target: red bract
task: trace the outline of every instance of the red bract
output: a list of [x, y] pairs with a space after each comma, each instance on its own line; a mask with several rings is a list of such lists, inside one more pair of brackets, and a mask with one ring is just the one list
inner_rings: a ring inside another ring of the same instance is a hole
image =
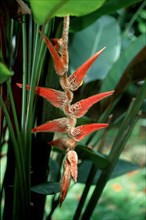
[[74, 91], [78, 89], [81, 85], [84, 77], [86, 73], [92, 64], [103, 51], [105, 48], [105, 47], [99, 51], [90, 58], [77, 69], [73, 74], [68, 77], [69, 86], [70, 90]]
[[64, 162], [63, 171], [61, 182], [61, 186], [60, 199], [60, 206], [61, 206], [66, 196], [70, 183], [71, 179], [70, 170], [70, 166], [69, 161], [65, 160]]
[[73, 178], [76, 183], [77, 179], [77, 166], [78, 158], [76, 152], [72, 150], [69, 150], [66, 154], [64, 161], [63, 169], [63, 173], [61, 183], [61, 187], [60, 202], [60, 206], [61, 206], [66, 196], [69, 186], [71, 178]]
[[69, 120], [66, 118], [59, 118], [61, 119], [56, 119], [43, 124], [32, 129], [32, 132], [57, 132], [66, 133], [68, 129], [69, 124]]
[[72, 105], [68, 106], [65, 107], [64, 110], [66, 114], [71, 115], [77, 118], [79, 118], [83, 116], [88, 110], [92, 105], [96, 103], [110, 95], [113, 94], [114, 91], [109, 91], [111, 92], [105, 92], [100, 94], [94, 95], [86, 99], [84, 99]]
[[74, 150], [70, 150], [66, 155], [66, 157], [70, 164], [70, 169], [71, 175], [75, 182], [77, 181], [77, 164], [78, 158], [76, 152]]
[[68, 102], [68, 99], [65, 93], [54, 89], [40, 87], [36, 87], [35, 92], [36, 93], [46, 99], [50, 102], [51, 102], [52, 105], [56, 107], [61, 108], [64, 104]]
[[[41, 87], [36, 87], [35, 89], [35, 93], [44, 98], [48, 101], [54, 106], [59, 108], [63, 107], [64, 104], [68, 102], [68, 99], [65, 93], [54, 89]], [[17, 87], [18, 85], [21, 89], [22, 88], [22, 84], [17, 83]], [[28, 84], [26, 87], [27, 90], [30, 90], [30, 86]]]
[[52, 44], [50, 40], [44, 35], [43, 38], [44, 42], [46, 43], [52, 57], [54, 62], [54, 66], [56, 71], [59, 76], [65, 75], [63, 74], [65, 73], [67, 68], [65, 64], [64, 64], [62, 59], [58, 53], [55, 48]]
[[93, 123], [94, 124], [88, 124], [79, 126], [73, 129], [68, 132], [71, 137], [75, 139], [74, 140], [78, 142], [82, 140], [85, 137], [91, 133], [95, 131], [99, 130], [108, 126], [108, 124]]
[[[23, 85], [19, 83], [16, 83], [17, 86], [21, 88], [22, 88]], [[30, 86], [28, 85], [26, 85], [26, 89], [29, 90], [30, 90]]]
[[53, 38], [49, 40], [52, 42], [52, 43], [57, 52], [59, 52], [60, 49], [63, 42], [62, 38], [58, 39], [59, 38]]

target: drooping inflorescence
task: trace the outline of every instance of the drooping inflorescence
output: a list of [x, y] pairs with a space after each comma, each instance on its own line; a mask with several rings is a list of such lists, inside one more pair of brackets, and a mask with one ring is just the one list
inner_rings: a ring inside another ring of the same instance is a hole
[[[62, 38], [58, 39], [48, 39], [44, 34], [43, 39], [47, 46], [53, 59], [54, 63], [54, 67], [57, 74], [59, 78], [59, 81], [63, 91], [59, 91], [51, 88], [37, 87], [35, 89], [35, 93], [41, 96], [51, 103], [54, 106], [63, 110], [65, 117], [52, 120], [36, 127], [32, 129], [32, 132], [58, 132], [66, 134], [66, 136], [50, 142], [47, 144], [66, 150], [66, 154], [64, 160], [63, 169], [63, 173], [61, 181], [60, 206], [65, 198], [68, 190], [71, 178], [73, 178], [76, 183], [77, 180], [77, 163], [78, 161], [76, 152], [74, 150], [76, 146], [77, 142], [81, 141], [85, 137], [92, 132], [104, 128], [105, 128], [109, 125], [105, 123], [97, 123], [82, 125], [76, 127], [76, 123], [78, 118], [82, 117], [88, 110], [92, 105], [98, 102], [104, 98], [113, 94], [113, 91], [106, 92], [98, 94], [82, 100], [74, 104], [71, 104], [74, 96], [73, 91], [77, 90], [82, 84], [83, 79], [88, 70], [92, 64], [103, 51], [105, 48], [102, 49], [95, 54], [79, 67], [74, 73], [69, 76], [67, 75], [68, 71], [68, 42], [69, 20], [69, 16], [64, 17], [64, 24], [63, 29]], [[22, 84], [17, 83], [18, 87], [22, 87]], [[29, 90], [31, 86], [27, 85], [26, 89]]]

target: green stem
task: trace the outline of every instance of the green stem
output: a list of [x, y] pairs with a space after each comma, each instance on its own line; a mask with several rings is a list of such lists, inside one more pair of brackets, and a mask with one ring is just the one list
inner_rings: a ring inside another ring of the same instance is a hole
[[[26, 20], [25, 16], [23, 16], [24, 22], [23, 20], [22, 29], [22, 33], [23, 51], [23, 76], [22, 99], [22, 113], [21, 117], [22, 121], [21, 122], [22, 134], [23, 140], [24, 152], [25, 162], [27, 159], [27, 163], [25, 163], [26, 174], [25, 178], [26, 186], [26, 195], [27, 201], [30, 201], [30, 197], [31, 179], [31, 131], [28, 130], [26, 125], [27, 121], [26, 119], [27, 113], [27, 94], [26, 89], [28, 72], [26, 71], [29, 71], [29, 76], [30, 78], [31, 65], [30, 67], [31, 58], [32, 52], [31, 54], [32, 48], [32, 47], [30, 44], [31, 39], [30, 38], [31, 34], [30, 33], [29, 40], [29, 45], [28, 52], [29, 56], [27, 60], [27, 43], [26, 24]], [[30, 116], [29, 121], [31, 124], [31, 117]], [[28, 67], [28, 63], [29, 65], [29, 70]]]
[[[34, 99], [35, 92], [35, 88], [39, 81], [41, 71], [45, 57], [46, 50], [45, 45], [42, 39], [43, 38], [39, 38], [39, 26], [37, 26], [36, 31], [36, 36], [34, 45], [33, 58], [32, 71], [30, 87], [28, 102], [27, 110], [26, 121], [26, 128], [28, 131], [28, 133], [31, 132], [32, 124], [32, 114]], [[46, 29], [48, 29], [49, 25], [48, 26], [47, 24]], [[31, 140], [28, 141], [31, 143]]]
[[[14, 186], [15, 190], [19, 190], [17, 186], [19, 186], [21, 193], [19, 193], [20, 197], [20, 200], [22, 200], [22, 206], [20, 207], [24, 208], [28, 201], [27, 199], [26, 182], [26, 173], [24, 160], [23, 147], [23, 142], [21, 138], [21, 135], [18, 120], [15, 104], [11, 86], [10, 80], [7, 80], [7, 84], [8, 94], [10, 98], [11, 107], [14, 121], [14, 128], [11, 124], [11, 126], [7, 125], [12, 128], [8, 130], [11, 130], [11, 134], [14, 150], [16, 152], [14, 152], [16, 160], [16, 170], [18, 170], [17, 173], [18, 171], [17, 185]], [[12, 20], [11, 22], [10, 41], [8, 42], [12, 42], [13, 31], [14, 27], [14, 23]], [[17, 212], [17, 206], [15, 206], [16, 202], [17, 201], [14, 201], [14, 209], [15, 211], [13, 212]], [[7, 111], [6, 106], [5, 109], [5, 113], [9, 116]], [[17, 200], [16, 199], [16, 197], [14, 195], [14, 200]], [[8, 121], [11, 122], [10, 118], [9, 117]], [[10, 60], [10, 67], [11, 65], [11, 58]], [[19, 178], [21, 180], [23, 180], [18, 182]], [[19, 161], [18, 163], [18, 159], [19, 157]], [[12, 131], [13, 129], [13, 133]], [[15, 140], [14, 138], [15, 136]], [[26, 211], [25, 212], [26, 214]]]
[[[24, 187], [24, 179], [22, 173], [23, 168], [22, 166], [20, 153], [19, 148], [20, 148], [19, 144], [16, 139], [12, 124], [10, 119], [9, 114], [6, 107], [4, 102], [1, 96], [0, 97], [0, 103], [2, 107], [4, 113], [8, 126], [12, 142], [14, 153], [16, 161], [16, 168], [18, 173], [18, 177], [20, 193], [21, 196], [20, 197], [21, 207], [23, 207], [22, 210], [22, 215], [26, 216], [24, 215], [26, 214], [24, 210], [25, 210], [24, 207], [25, 198]], [[15, 210], [17, 210], [17, 206], [13, 208], [15, 208]], [[13, 203], [17, 204], [16, 201]]]
[[[32, 141], [32, 133], [31, 135], [32, 121], [33, 113], [32, 109], [34, 98], [34, 92], [36, 83], [36, 79], [35, 74], [36, 76], [36, 71], [37, 56], [37, 48], [39, 48], [38, 41], [38, 31], [39, 27], [37, 25], [37, 28], [35, 38], [35, 48], [33, 56], [34, 60], [33, 58], [32, 73], [31, 78], [30, 91], [28, 95], [27, 105], [26, 109], [25, 118], [24, 137], [25, 143], [26, 148], [25, 155], [27, 159], [26, 167], [27, 173], [27, 192], [29, 201], [30, 201], [30, 197], [31, 179], [31, 174], [30, 176], [31, 170], [31, 153], [32, 145], [31, 147]], [[25, 88], [25, 94], [26, 92], [26, 82], [24, 87], [23, 85], [24, 90]], [[25, 35], [24, 37], [24, 42], [25, 40]], [[31, 49], [30, 46], [29, 49]], [[24, 55], [25, 57], [25, 54]]]
[[32, 60], [32, 39], [33, 41], [32, 35], [33, 37], [32, 30], [33, 26], [32, 25], [32, 18], [30, 15], [29, 22], [29, 28], [28, 43], [28, 84], [30, 84], [31, 78], [31, 74]]
[[[25, 185], [26, 181], [26, 175], [25, 168], [24, 157], [22, 143], [21, 139], [21, 135], [19, 127], [17, 115], [14, 101], [12, 90], [11, 85], [9, 80], [7, 80], [7, 86], [8, 92], [10, 99], [11, 106], [13, 115], [15, 128], [16, 130], [16, 134], [18, 142], [19, 147], [18, 149], [20, 156], [19, 155], [20, 159], [20, 160], [22, 167], [22, 171], [21, 171], [24, 182]], [[24, 192], [26, 190], [25, 186], [24, 188]]]
[[[22, 133], [24, 132], [25, 134], [25, 127], [26, 111], [26, 89], [27, 73], [27, 53], [26, 49], [27, 47], [26, 32], [26, 20], [24, 15], [23, 19], [22, 28], [22, 35], [23, 51], [23, 77], [22, 81], [23, 85], [22, 90], [22, 108], [21, 123]], [[24, 140], [22, 141], [25, 141], [25, 137]], [[25, 147], [25, 142], [24, 145]]]
[[16, 111], [14, 99], [13, 97], [11, 85], [9, 80], [7, 80], [7, 84], [8, 94], [10, 98], [10, 101], [13, 115], [15, 127], [18, 140], [20, 146], [21, 146], [21, 142], [20, 133], [19, 125]]
[[[31, 131], [33, 123], [34, 118], [35, 106], [35, 101], [34, 103], [35, 97], [35, 88], [37, 85], [39, 81], [41, 71], [45, 57], [46, 51], [45, 45], [41, 37], [39, 39], [39, 26], [37, 25], [35, 29], [34, 37], [35, 36], [34, 42], [33, 55], [33, 59], [30, 57], [32, 61], [32, 70], [30, 85], [30, 90], [28, 96], [28, 100], [27, 111], [25, 121], [25, 131], [26, 135], [25, 139], [27, 142], [27, 149], [26, 153], [27, 161], [28, 182], [28, 186], [30, 190], [31, 181], [30, 178], [31, 160], [31, 152], [32, 136]], [[31, 46], [30, 45], [29, 49], [32, 50]]]
[[38, 43], [38, 39], [39, 35], [38, 37], [39, 26], [37, 26], [35, 38], [34, 45], [33, 57], [32, 72], [31, 78], [30, 89], [28, 98], [27, 111], [26, 117], [25, 130], [27, 131], [28, 137], [27, 142], [28, 140], [28, 146], [30, 146], [31, 142], [31, 137], [30, 133], [31, 135], [32, 118], [32, 109], [34, 98], [34, 92], [36, 84], [36, 76], [34, 75], [38, 74], [36, 72], [37, 54]]
[[31, 143], [31, 135], [32, 119], [32, 108], [34, 100], [34, 92], [36, 84], [36, 76], [34, 75], [37, 75], [36, 71], [37, 55], [38, 50], [37, 49], [39, 48], [38, 39], [38, 34], [39, 26], [37, 26], [35, 36], [34, 46], [33, 57], [32, 72], [31, 76], [30, 89], [28, 97], [27, 108], [25, 127], [26, 136], [27, 144], [27, 155], [26, 155], [28, 159], [28, 167], [30, 167], [30, 161], [31, 153], [30, 155]]

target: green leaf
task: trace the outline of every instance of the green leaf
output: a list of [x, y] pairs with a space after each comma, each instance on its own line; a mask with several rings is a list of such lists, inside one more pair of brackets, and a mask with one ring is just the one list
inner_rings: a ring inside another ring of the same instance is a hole
[[140, 36], [137, 39], [129, 45], [129, 47], [124, 50], [121, 55], [117, 61], [113, 66], [104, 80], [103, 79], [102, 85], [100, 91], [100, 92], [107, 91], [115, 89], [116, 86], [123, 74], [127, 67], [136, 55], [145, 47], [146, 43], [145, 38], [145, 34], [144, 34]]
[[[119, 176], [123, 175], [129, 172], [136, 170], [140, 168], [138, 165], [125, 160], [123, 160], [119, 159], [114, 169], [110, 178], [110, 179], [115, 178]], [[88, 176], [92, 165], [92, 162], [88, 160], [84, 161], [83, 162], [79, 167], [78, 172], [78, 182], [82, 183], [86, 183], [87, 179]], [[96, 173], [95, 177], [92, 184], [96, 184], [98, 180], [101, 173], [101, 172], [99, 169]]]
[[57, 182], [46, 182], [48, 183], [44, 183], [37, 185], [36, 185], [32, 187], [31, 186], [31, 191], [41, 194], [50, 195], [55, 194], [59, 192], [60, 192], [60, 184]]
[[81, 145], [78, 145], [76, 148], [76, 152], [78, 153], [78, 157], [83, 160], [90, 160], [96, 165], [94, 166], [98, 166], [96, 167], [103, 170], [106, 169], [108, 167], [109, 163], [108, 159], [103, 155], [99, 153], [94, 151], [91, 149]]
[[113, 179], [111, 178], [115, 178], [117, 177], [125, 174], [135, 170], [140, 169], [140, 166], [131, 162], [124, 160], [119, 159], [114, 169], [113, 170], [112, 174], [110, 178]]
[[[111, 68], [114, 62], [119, 58], [121, 46], [120, 29], [119, 25], [115, 18], [114, 18], [110, 16], [103, 16], [98, 20], [87, 28], [75, 34], [74, 35], [73, 39], [70, 46], [70, 72], [73, 72], [83, 63], [95, 53], [99, 50], [106, 46], [106, 50], [104, 50], [102, 54], [97, 59], [89, 70], [84, 79], [85, 83], [98, 79], [103, 79], [109, 71]], [[114, 41], [113, 38], [113, 34], [114, 36]]]
[[7, 66], [1, 62], [0, 63], [0, 84], [1, 84], [6, 81], [9, 77], [13, 75], [13, 72], [7, 68]]
[[90, 25], [96, 20], [101, 17], [101, 16], [110, 14], [117, 11], [118, 10], [122, 8], [124, 8], [136, 3], [143, 1], [141, 0], [115, 0], [117, 1], [112, 0], [108, 0], [98, 9], [92, 13], [89, 13], [91, 14], [80, 17], [74, 17], [71, 19], [71, 23], [70, 30], [72, 32], [80, 31]]
[[47, 21], [47, 19], [51, 18], [55, 16], [64, 17], [62, 16], [70, 15], [79, 16], [87, 14], [92, 12], [99, 8], [103, 4], [105, 0], [100, 0], [88, 1], [80, 0], [76, 1], [72, 0], [36, 0], [30, 0], [30, 3], [33, 14], [35, 19], [37, 23], [42, 24]]

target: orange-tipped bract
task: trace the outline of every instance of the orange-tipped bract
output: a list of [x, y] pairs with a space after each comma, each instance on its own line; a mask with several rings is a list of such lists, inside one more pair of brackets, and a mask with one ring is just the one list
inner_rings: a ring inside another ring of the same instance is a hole
[[60, 185], [61, 185], [60, 200], [60, 207], [61, 207], [63, 202], [65, 198], [70, 184], [71, 178], [70, 165], [69, 161], [65, 159], [64, 161], [63, 172]]
[[76, 183], [77, 179], [77, 166], [78, 158], [76, 152], [73, 150], [69, 150], [66, 154], [64, 161], [63, 168], [63, 173], [61, 181], [61, 185], [60, 202], [60, 206], [61, 206], [65, 198], [70, 184], [71, 178], [73, 178]]
[[83, 116], [88, 110], [91, 106], [103, 99], [113, 94], [114, 91], [108, 91], [110, 92], [106, 92], [94, 95], [88, 98], [82, 100], [72, 105], [70, 105], [67, 109], [67, 107], [64, 109], [65, 113], [73, 116], [77, 118], [79, 118]]
[[[54, 106], [60, 108], [66, 103], [68, 102], [68, 99], [65, 93], [66, 92], [64, 92], [57, 90], [49, 88], [40, 87], [36, 87], [35, 89], [35, 93], [44, 98], [48, 101]], [[17, 82], [17, 87], [18, 85], [21, 89], [22, 88], [22, 84], [18, 83]], [[28, 84], [26, 87], [27, 90], [30, 90], [30, 86]]]
[[66, 133], [68, 131], [69, 121], [67, 118], [59, 118], [61, 119], [56, 119], [43, 124], [32, 129], [32, 132], [57, 132]]
[[87, 72], [93, 63], [97, 58], [103, 51], [105, 48], [105, 47], [99, 51], [90, 58], [77, 69], [73, 74], [68, 77], [68, 81], [70, 85], [70, 90], [74, 91], [78, 89], [82, 83], [84, 77]]
[[70, 165], [70, 169], [71, 175], [75, 182], [77, 181], [77, 166], [78, 158], [77, 153], [73, 150], [69, 150], [66, 155], [68, 162], [69, 160]]
[[61, 76], [65, 74], [67, 68], [65, 64], [64, 64], [62, 59], [58, 53], [55, 48], [52, 44], [50, 40], [49, 40], [44, 34], [43, 39], [47, 45], [48, 48], [52, 57], [54, 62], [54, 66], [56, 71], [59, 76]]

